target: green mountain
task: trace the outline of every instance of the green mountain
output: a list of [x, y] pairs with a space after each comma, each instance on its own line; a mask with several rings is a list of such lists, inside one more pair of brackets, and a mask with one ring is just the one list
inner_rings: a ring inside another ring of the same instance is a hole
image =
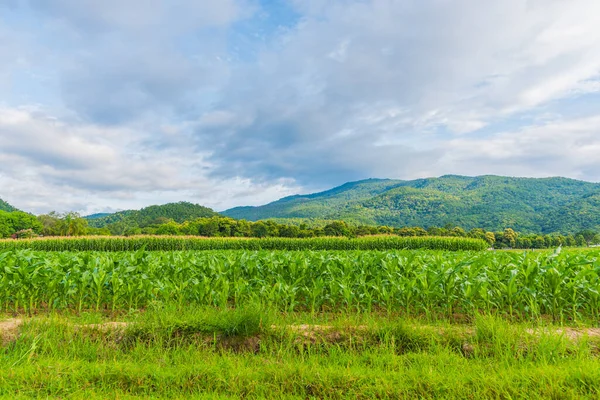
[[9, 212], [18, 211], [17, 209], [12, 206], [8, 203], [0, 199], [0, 211], [5, 211]]
[[186, 202], [180, 202], [176, 203], [171, 203], [163, 205], [156, 205], [147, 207], [140, 210], [128, 210], [110, 214], [95, 214], [84, 217], [88, 220], [88, 224], [93, 227], [100, 228], [106, 227], [107, 225], [121, 222], [129, 226], [144, 227], [171, 219], [179, 223], [190, 220], [202, 217], [210, 217], [218, 215], [216, 212], [209, 208]]
[[294, 218], [339, 219], [354, 223], [385, 225], [397, 227], [410, 226], [420, 226], [424, 227], [452, 225], [469, 229], [478, 227], [490, 230], [501, 230], [509, 226], [521, 232], [546, 233], [558, 232], [571, 233], [586, 229], [600, 229], [600, 184], [564, 178], [518, 178], [495, 176], [471, 177], [448, 175], [440, 177], [407, 181], [383, 179], [372, 179], [349, 183], [321, 193], [291, 196], [260, 207], [237, 207], [221, 213], [234, 218], [255, 220], [275, 218], [279, 219]]

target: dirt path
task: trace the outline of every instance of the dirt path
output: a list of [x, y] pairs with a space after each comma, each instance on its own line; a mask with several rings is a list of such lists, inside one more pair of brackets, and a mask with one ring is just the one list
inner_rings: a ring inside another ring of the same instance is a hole
[[4, 345], [3, 346], [16, 340], [19, 334], [19, 328], [23, 323], [23, 319], [11, 319], [3, 321], [0, 321], [0, 345]]
[[[274, 331], [283, 329], [296, 334], [301, 342], [311, 343], [323, 341], [328, 342], [336, 342], [342, 339], [348, 335], [355, 335], [368, 330], [367, 326], [358, 326], [339, 328], [327, 325], [313, 325], [304, 324], [300, 325], [273, 325], [269, 328]], [[600, 338], [600, 328], [575, 328], [565, 327], [561, 328], [543, 329], [545, 328], [527, 329], [524, 332], [528, 334], [538, 336], [549, 334], [563, 336], [571, 341], [575, 342], [584, 338]], [[12, 318], [0, 322], [0, 346], [5, 346], [14, 341], [18, 338], [21, 326], [26, 322], [20, 318]], [[72, 324], [74, 330], [80, 330], [91, 331], [110, 334], [115, 333], [123, 334], [126, 328], [132, 324], [128, 322], [107, 322], [99, 324]], [[470, 336], [475, 333], [473, 327], [464, 327], [464, 334]], [[439, 334], [444, 335], [443, 329]]]
[[575, 341], [585, 337], [590, 338], [596, 338], [600, 337], [600, 328], [567, 328], [559, 328], [551, 330], [537, 329], [527, 329], [526, 332], [535, 335], [550, 334], [563, 335], [570, 340]]

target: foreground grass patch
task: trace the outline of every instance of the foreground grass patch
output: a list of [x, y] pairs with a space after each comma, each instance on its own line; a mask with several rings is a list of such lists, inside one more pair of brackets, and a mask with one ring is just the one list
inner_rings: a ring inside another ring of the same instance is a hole
[[[490, 316], [478, 316], [473, 324], [461, 325], [415, 319], [391, 319], [373, 314], [354, 315], [328, 314], [280, 314], [252, 306], [238, 309], [186, 308], [169, 306], [121, 317], [119, 321], [109, 320], [100, 314], [81, 316], [39, 316], [24, 320], [17, 337], [0, 349], [0, 395], [6, 398], [30, 397], [123, 398], [130, 396], [169, 398], [363, 398], [598, 398], [600, 385], [600, 363], [594, 338], [573, 338], [557, 333], [557, 327], [515, 324]], [[251, 339], [253, 346], [239, 346]]]

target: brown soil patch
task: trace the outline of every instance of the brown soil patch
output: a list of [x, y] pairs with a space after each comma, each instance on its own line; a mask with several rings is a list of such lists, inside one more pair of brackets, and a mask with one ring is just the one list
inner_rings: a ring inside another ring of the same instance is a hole
[[295, 340], [296, 344], [303, 345], [319, 343], [338, 343], [349, 338], [358, 332], [365, 331], [369, 328], [366, 326], [337, 327], [326, 325], [311, 325], [303, 324], [301, 325], [289, 325], [281, 327], [272, 324], [271, 329], [276, 330], [285, 329], [297, 335]]
[[15, 341], [19, 334], [19, 328], [23, 323], [23, 319], [10, 319], [5, 321], [0, 321], [0, 345], [4, 346]]
[[585, 337], [590, 338], [600, 338], [600, 328], [570, 328], [560, 328], [548, 331], [549, 330], [531, 329], [527, 329], [526, 332], [533, 335], [550, 334], [564, 335], [568, 340], [576, 341], [580, 339]]

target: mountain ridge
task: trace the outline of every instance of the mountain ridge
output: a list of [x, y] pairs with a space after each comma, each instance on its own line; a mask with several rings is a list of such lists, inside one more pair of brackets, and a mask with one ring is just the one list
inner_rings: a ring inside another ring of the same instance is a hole
[[548, 233], [556, 232], [569, 233], [584, 229], [600, 229], [600, 184], [562, 177], [533, 178], [492, 175], [473, 176], [445, 175], [437, 178], [424, 178], [412, 180], [371, 179], [349, 182], [322, 192], [290, 196], [258, 207], [237, 207], [223, 211], [222, 214], [234, 218], [247, 220], [298, 218], [340, 219], [352, 223], [398, 226], [420, 226], [424, 227], [454, 225], [467, 229], [476, 228], [499, 230], [509, 227], [525, 232]]
[[219, 214], [209, 208], [200, 205], [187, 202], [178, 202], [176, 203], [169, 203], [161, 205], [153, 205], [137, 210], [125, 210], [110, 214], [102, 213], [89, 215], [84, 217], [90, 226], [97, 228], [102, 228], [110, 224], [120, 223], [142, 227], [150, 225], [159, 222], [164, 219], [170, 219], [179, 223], [195, 218], [215, 216]]
[[8, 212], [19, 211], [19, 210], [5, 201], [1, 199], [0, 200], [0, 211], [4, 211]]

